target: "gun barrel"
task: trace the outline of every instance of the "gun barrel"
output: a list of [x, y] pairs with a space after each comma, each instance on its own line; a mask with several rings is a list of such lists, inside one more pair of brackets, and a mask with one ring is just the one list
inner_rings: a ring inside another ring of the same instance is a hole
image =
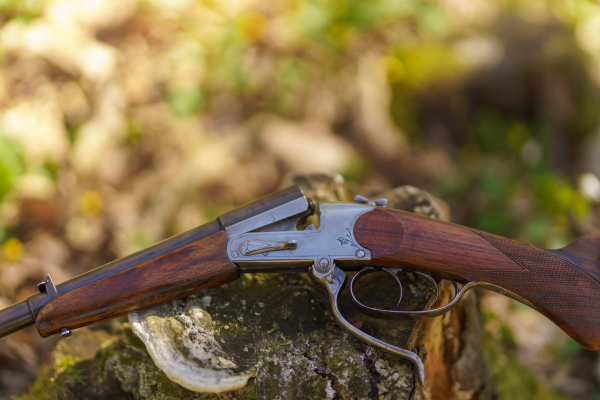
[[34, 324], [34, 317], [26, 300], [20, 302], [0, 311], [0, 337], [4, 337], [25, 327]]

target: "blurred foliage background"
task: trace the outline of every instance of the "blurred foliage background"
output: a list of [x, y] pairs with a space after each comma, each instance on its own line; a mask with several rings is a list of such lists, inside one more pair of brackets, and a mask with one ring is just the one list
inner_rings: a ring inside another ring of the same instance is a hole
[[[222, 1], [163, 0], [81, 1], [0, 0], [0, 307], [27, 298], [47, 272], [58, 282], [212, 219], [224, 211], [277, 189], [286, 174], [293, 171], [334, 172], [377, 191], [404, 184], [416, 185], [449, 202], [455, 222], [545, 247], [561, 247], [577, 236], [597, 231], [600, 224], [600, 11], [594, 1], [458, 0], [334, 0]], [[487, 332], [556, 390], [571, 398], [600, 398], [600, 362], [540, 316], [498, 296], [483, 296]], [[32, 328], [4, 340], [0, 346], [0, 397], [26, 390], [56, 339], [41, 340]]]

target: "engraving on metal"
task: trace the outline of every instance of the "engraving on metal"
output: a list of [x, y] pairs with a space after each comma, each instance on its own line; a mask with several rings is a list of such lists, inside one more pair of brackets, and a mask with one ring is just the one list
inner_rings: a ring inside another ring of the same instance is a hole
[[338, 240], [342, 246], [348, 244], [356, 248], [360, 248], [359, 247], [353, 240], [353, 236], [349, 229], [347, 229], [347, 233], [345, 237], [338, 237], [337, 241]]
[[[331, 263], [340, 261], [350, 264], [358, 260], [362, 263], [371, 258], [370, 250], [359, 245], [354, 237], [352, 229], [357, 218], [366, 212], [372, 211], [374, 206], [351, 203], [320, 203], [320, 225], [318, 229], [307, 229], [300, 231], [296, 229], [282, 230], [276, 225], [262, 231], [250, 232], [229, 239], [228, 246], [228, 255], [242, 248], [243, 243], [248, 242], [283, 243], [296, 243], [296, 248], [282, 249], [260, 253], [246, 254], [240, 254], [238, 258], [232, 259], [239, 267], [241, 272], [260, 271], [264, 272], [270, 269], [295, 268], [307, 268], [318, 263], [321, 258], [326, 257]], [[358, 257], [356, 251], [364, 251], [364, 256]]]

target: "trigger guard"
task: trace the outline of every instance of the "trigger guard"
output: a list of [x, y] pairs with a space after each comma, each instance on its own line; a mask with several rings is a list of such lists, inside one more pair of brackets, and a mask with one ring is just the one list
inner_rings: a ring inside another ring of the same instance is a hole
[[[446, 312], [455, 305], [462, 295], [459, 290], [456, 282], [452, 281], [455, 291], [455, 298], [447, 305], [443, 307], [431, 310], [410, 311], [398, 310], [402, 300], [403, 286], [397, 274], [403, 271], [401, 268], [383, 268], [381, 269], [394, 277], [399, 287], [400, 293], [399, 300], [394, 310], [388, 310], [368, 306], [361, 302], [356, 296], [354, 290], [355, 286], [359, 279], [370, 273], [377, 271], [374, 267], [368, 267], [355, 274], [350, 283], [350, 293], [353, 304], [359, 311], [367, 315], [379, 318], [390, 319], [417, 319], [438, 316]], [[439, 297], [439, 286], [433, 277], [425, 272], [417, 271], [412, 272], [424, 278], [431, 284], [435, 291], [435, 297], [431, 304], [436, 304]]]
[[[457, 305], [467, 291], [475, 287], [484, 287], [493, 290], [498, 290], [492, 285], [486, 284], [482, 282], [469, 282], [463, 285], [460, 289], [456, 281], [449, 279], [453, 285], [455, 293], [453, 299], [446, 305], [434, 309], [414, 311], [394, 310], [388, 310], [366, 306], [357, 299], [353, 293], [353, 282], [351, 282], [350, 289], [354, 305], [358, 308], [360, 312], [373, 317], [387, 319], [417, 319], [437, 317], [444, 314]], [[439, 297], [439, 286], [432, 276], [426, 273], [419, 271], [411, 271], [427, 280], [433, 285], [436, 293], [432, 304], [436, 303]], [[394, 268], [392, 273], [397, 273], [402, 270]], [[368, 273], [373, 272], [367, 269]], [[361, 273], [361, 270], [355, 276]], [[373, 267], [368, 267], [374, 269]]]
[[425, 378], [425, 373], [423, 364], [419, 356], [415, 353], [387, 343], [368, 334], [362, 331], [357, 328], [344, 318], [339, 309], [338, 302], [338, 298], [346, 283], [347, 277], [343, 271], [334, 265], [334, 268], [324, 273], [320, 272], [314, 267], [310, 267], [310, 276], [315, 284], [326, 292], [328, 296], [328, 301], [331, 313], [338, 326], [360, 341], [368, 345], [379, 349], [389, 354], [409, 360], [412, 364], [415, 370], [418, 381], [422, 384]]

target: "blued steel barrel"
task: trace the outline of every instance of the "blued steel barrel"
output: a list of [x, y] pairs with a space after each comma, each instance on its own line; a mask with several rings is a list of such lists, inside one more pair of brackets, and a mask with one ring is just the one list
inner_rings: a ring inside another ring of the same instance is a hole
[[34, 317], [26, 301], [22, 301], [0, 311], [0, 337], [3, 337], [30, 325], [34, 324]]

